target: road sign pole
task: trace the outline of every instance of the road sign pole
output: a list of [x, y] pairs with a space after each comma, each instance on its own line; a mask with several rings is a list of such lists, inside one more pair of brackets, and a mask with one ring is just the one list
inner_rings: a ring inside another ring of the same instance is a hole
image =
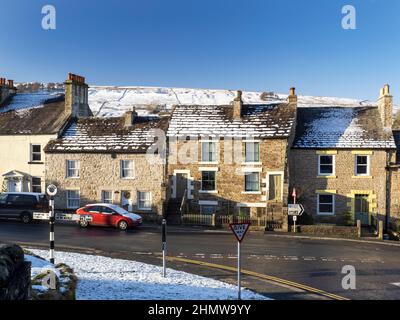
[[237, 264], [238, 272], [237, 276], [238, 286], [238, 300], [241, 300], [241, 244], [239, 240], [237, 243], [237, 257], [238, 261]]
[[50, 228], [50, 238], [49, 236], [50, 244], [50, 250], [49, 254], [50, 258], [50, 263], [54, 264], [55, 263], [54, 254], [55, 242], [54, 244], [55, 239], [54, 234], [55, 220], [54, 203], [54, 199], [52, 196], [49, 201], [50, 211], [50, 216], [49, 220]]
[[162, 224], [162, 246], [163, 264], [163, 276], [165, 279], [166, 275], [166, 252], [167, 248], [166, 235], [166, 219], [163, 219]]
[[296, 216], [293, 216], [294, 229], [294, 233], [296, 233]]

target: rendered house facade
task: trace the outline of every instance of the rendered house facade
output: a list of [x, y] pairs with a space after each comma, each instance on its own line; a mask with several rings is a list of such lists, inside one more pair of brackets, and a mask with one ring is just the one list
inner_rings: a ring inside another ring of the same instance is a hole
[[1, 152], [0, 171], [0, 183], [1, 191], [24, 192], [44, 192], [45, 184], [45, 157], [43, 149], [50, 140], [57, 138], [59, 133], [71, 118], [79, 113], [83, 115], [92, 115], [87, 103], [87, 95], [84, 97], [82, 87], [87, 87], [82, 77], [83, 82], [74, 81], [76, 75], [70, 75], [66, 83], [66, 94], [49, 94], [45, 93], [29, 94], [17, 94], [12, 82], [5, 89], [4, 80], [0, 81], [1, 94], [3, 102], [0, 106], [0, 148]]

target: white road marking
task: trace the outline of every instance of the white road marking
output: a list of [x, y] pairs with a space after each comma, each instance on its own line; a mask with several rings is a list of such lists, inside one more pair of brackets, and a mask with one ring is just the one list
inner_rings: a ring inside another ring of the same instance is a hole
[[400, 282], [396, 282], [394, 283], [390, 283], [390, 284], [395, 286], [400, 287]]
[[317, 259], [314, 257], [303, 257], [303, 260], [308, 261], [314, 261]]

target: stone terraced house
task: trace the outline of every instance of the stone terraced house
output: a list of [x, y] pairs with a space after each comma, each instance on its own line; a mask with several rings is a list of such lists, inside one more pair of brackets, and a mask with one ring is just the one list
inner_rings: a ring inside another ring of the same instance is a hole
[[354, 224], [356, 220], [361, 220], [363, 225], [375, 224], [377, 219], [382, 220], [388, 223], [391, 209], [390, 201], [392, 190], [388, 166], [396, 162], [396, 147], [392, 132], [392, 124], [393, 100], [390, 94], [388, 84], [381, 91], [378, 106], [328, 107], [314, 107], [298, 108], [296, 131], [291, 153], [290, 162], [291, 179], [290, 186], [296, 189], [298, 201], [304, 205], [306, 213], [316, 222], [343, 224]]
[[44, 92], [31, 94], [25, 93], [18, 93], [11, 80], [6, 84], [5, 79], [0, 79], [0, 192], [8, 191], [15, 192], [44, 192], [45, 184], [45, 158], [43, 149], [50, 140], [58, 137], [59, 132], [63, 129], [71, 118], [78, 116], [91, 116], [87, 101], [87, 87], [84, 78], [70, 74], [68, 79], [65, 83], [65, 94], [51, 94]]
[[155, 142], [157, 135], [156, 130], [161, 130], [164, 137], [168, 122], [168, 118], [149, 117], [140, 117], [133, 111], [129, 111], [122, 117], [100, 118], [78, 118], [70, 122], [59, 138], [49, 142], [45, 149], [46, 157], [46, 182], [56, 184], [60, 190], [55, 199], [56, 209], [70, 211], [89, 203], [111, 203], [120, 205], [129, 210], [145, 214], [153, 214], [162, 215], [165, 201], [165, 159], [162, 146], [154, 152], [149, 152]]
[[297, 102], [294, 87], [287, 101], [271, 101], [261, 105], [247, 105], [243, 104], [240, 90], [231, 105], [212, 105], [208, 106], [180, 105], [173, 110], [167, 135], [169, 140], [168, 171], [169, 190], [168, 195], [168, 213], [170, 217], [182, 213], [181, 209], [188, 213], [226, 215], [232, 214], [250, 217], [268, 217], [272, 220], [286, 221], [289, 177], [288, 166], [288, 156], [295, 126]]

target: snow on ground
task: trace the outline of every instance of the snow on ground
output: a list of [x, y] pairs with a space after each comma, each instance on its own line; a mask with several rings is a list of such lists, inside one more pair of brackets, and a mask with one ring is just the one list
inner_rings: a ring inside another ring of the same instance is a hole
[[[90, 86], [89, 93], [89, 104], [93, 112], [96, 116], [103, 117], [120, 116], [126, 111], [136, 107], [140, 114], [146, 114], [149, 105], [158, 106], [166, 110], [170, 110], [174, 105], [182, 104], [203, 105], [226, 105], [230, 104], [236, 95], [236, 91], [230, 90], [196, 89], [182, 88], [142, 87], [116, 87]], [[298, 96], [298, 103], [299, 107], [319, 106], [343, 106], [347, 107], [351, 106], [374, 105], [377, 103], [367, 101], [362, 101], [354, 99], [326, 97]], [[244, 103], [253, 104], [262, 104], [268, 102], [281, 102], [286, 101], [288, 95], [271, 93], [266, 95], [266, 99], [261, 99], [263, 92], [248, 92], [244, 91], [242, 96]]]
[[[84, 254], [64, 252], [55, 252], [55, 261], [67, 264], [73, 269], [78, 279], [76, 298], [80, 300], [191, 300], [228, 300], [237, 298], [237, 290], [236, 286], [215, 280], [167, 268], [167, 278], [162, 278], [161, 273], [161, 267], [138, 262]], [[242, 299], [268, 299], [245, 288], [242, 293]], [[44, 258], [47, 258], [48, 251], [33, 249], [28, 249], [33, 253]], [[46, 266], [39, 265], [34, 268], [42, 268]]]
[[43, 91], [44, 92], [30, 93], [23, 93], [15, 95], [10, 103], [5, 106], [4, 108], [0, 108], [0, 113], [9, 111], [13, 110], [17, 110], [18, 113], [21, 117], [24, 113], [24, 111], [34, 108], [41, 107], [46, 100], [57, 97], [59, 93]]
[[[170, 111], [174, 105], [226, 105], [230, 104], [236, 95], [236, 91], [232, 90], [180, 88], [146, 87], [119, 87], [91, 85], [89, 88], [89, 105], [95, 116], [104, 117], [112, 117], [121, 116], [125, 111], [130, 110], [135, 107], [139, 115], [148, 115], [154, 108], [158, 111]], [[329, 97], [305, 96], [298, 96], [298, 107], [323, 106], [341, 106], [346, 107], [357, 106], [376, 105], [376, 102], [358, 100], [354, 99]], [[17, 94], [13, 99], [11, 104], [6, 107], [1, 109], [0, 112], [19, 109], [27, 109], [39, 106], [47, 99], [59, 93], [59, 90], [52, 93], [48, 91], [41, 91], [37, 93], [23, 94]], [[286, 101], [288, 94], [279, 94], [272, 92], [267, 93], [244, 91], [242, 97], [245, 104], [261, 104]]]
[[[37, 275], [45, 273], [49, 271], [53, 272], [59, 279], [60, 277], [60, 273], [59, 271], [54, 265], [47, 261], [34, 256], [29, 255], [25, 254], [25, 260], [31, 262], [31, 279], [34, 279]], [[32, 289], [39, 290], [37, 291], [45, 292], [49, 289], [44, 286], [40, 285], [35, 284], [37, 285], [32, 285]]]

